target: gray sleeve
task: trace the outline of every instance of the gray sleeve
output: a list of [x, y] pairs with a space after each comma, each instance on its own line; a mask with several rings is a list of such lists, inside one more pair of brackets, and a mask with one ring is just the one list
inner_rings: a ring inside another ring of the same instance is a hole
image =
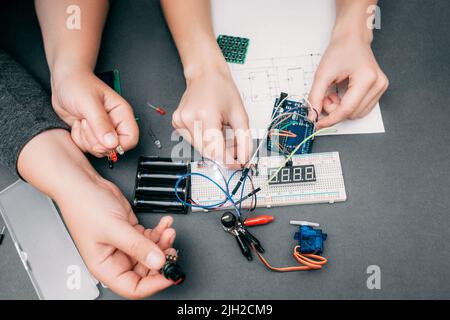
[[0, 49], [0, 163], [15, 173], [17, 173], [16, 165], [19, 154], [27, 142], [40, 133], [49, 129], [62, 128], [67, 129], [66, 124], [57, 116], [52, 107], [50, 98], [40, 85], [16, 62]]

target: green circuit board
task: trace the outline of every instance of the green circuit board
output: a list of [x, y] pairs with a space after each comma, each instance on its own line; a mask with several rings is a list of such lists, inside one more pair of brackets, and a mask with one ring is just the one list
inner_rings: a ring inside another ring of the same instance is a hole
[[218, 35], [217, 42], [227, 62], [233, 63], [244, 64], [246, 56], [249, 43], [249, 39], [247, 38], [238, 37], [225, 35]]

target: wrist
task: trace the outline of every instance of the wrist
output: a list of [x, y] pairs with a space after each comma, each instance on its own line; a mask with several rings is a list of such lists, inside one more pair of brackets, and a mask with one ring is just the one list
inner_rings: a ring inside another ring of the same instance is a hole
[[51, 79], [51, 83], [53, 87], [57, 87], [59, 83], [68, 77], [78, 73], [94, 73], [94, 66], [88, 63], [78, 61], [75, 59], [61, 59], [54, 62], [50, 67]]
[[184, 75], [188, 83], [194, 79], [208, 75], [214, 75], [231, 76], [231, 74], [227, 63], [222, 53], [215, 40], [211, 40], [208, 42], [204, 43], [192, 50], [189, 56], [182, 59], [183, 63]]
[[[61, 201], [71, 194], [76, 194], [77, 188], [88, 183], [93, 183], [101, 178], [99, 174], [95, 171], [81, 151], [75, 145], [70, 137], [70, 133], [62, 129], [47, 130], [36, 136], [26, 144], [19, 155], [17, 167], [20, 174], [25, 180], [49, 196], [56, 201]], [[39, 154], [39, 161], [36, 161], [36, 154]]]
[[336, 23], [333, 29], [331, 40], [334, 41], [338, 41], [342, 39], [349, 39], [352, 41], [359, 41], [364, 42], [370, 45], [373, 39], [373, 30], [369, 26], [369, 22], [370, 16], [366, 12], [364, 6], [351, 11], [350, 10], [339, 14], [336, 20]]

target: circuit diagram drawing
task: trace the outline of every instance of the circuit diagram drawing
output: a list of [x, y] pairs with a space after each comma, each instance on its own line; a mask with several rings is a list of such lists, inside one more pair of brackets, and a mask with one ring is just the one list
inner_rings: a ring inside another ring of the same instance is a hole
[[289, 92], [290, 94], [302, 96], [308, 93], [313, 81], [314, 74], [320, 62], [322, 54], [312, 53], [303, 55], [287, 57], [275, 57], [264, 59], [256, 59], [247, 61], [244, 65], [232, 65], [231, 68], [234, 79], [241, 93], [244, 103], [261, 103], [272, 102], [279, 96], [280, 92]]

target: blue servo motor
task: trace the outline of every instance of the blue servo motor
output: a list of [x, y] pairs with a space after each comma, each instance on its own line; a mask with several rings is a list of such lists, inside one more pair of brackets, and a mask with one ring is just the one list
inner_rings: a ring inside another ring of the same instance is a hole
[[299, 231], [295, 233], [294, 239], [297, 240], [300, 247], [300, 253], [307, 254], [311, 253], [316, 254], [321, 254], [323, 251], [324, 242], [327, 238], [327, 234], [323, 233], [321, 229], [316, 229], [311, 226], [304, 225], [299, 226]]

